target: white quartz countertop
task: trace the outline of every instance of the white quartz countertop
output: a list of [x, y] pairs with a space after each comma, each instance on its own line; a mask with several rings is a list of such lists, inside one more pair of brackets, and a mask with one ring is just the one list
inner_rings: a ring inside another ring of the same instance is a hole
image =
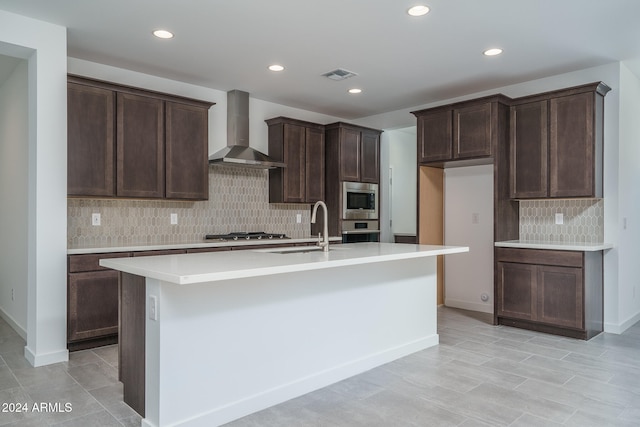
[[[185, 249], [197, 248], [218, 247], [264, 245], [266, 246], [276, 244], [289, 244], [317, 242], [318, 237], [310, 237], [304, 238], [280, 239], [266, 240], [268, 239], [241, 240], [224, 240], [209, 240], [201, 242], [166, 244], [144, 245], [109, 247], [92, 247], [68, 249], [66, 254], [71, 255], [101, 253], [128, 252], [158, 250]], [[333, 242], [342, 242], [342, 237], [330, 237], [329, 240]]]
[[522, 248], [535, 249], [565, 250], [570, 251], [599, 251], [613, 248], [613, 244], [605, 243], [598, 243], [594, 244], [586, 243], [572, 243], [556, 242], [540, 241], [518, 240], [511, 240], [509, 241], [495, 242], [496, 247]]
[[106, 267], [132, 274], [156, 279], [182, 285], [284, 273], [296, 272], [363, 264], [468, 252], [469, 247], [381, 243], [355, 243], [332, 246], [330, 252], [315, 251], [299, 247], [291, 248], [292, 252], [283, 254], [284, 248], [186, 254], [104, 259], [100, 260], [100, 265]]

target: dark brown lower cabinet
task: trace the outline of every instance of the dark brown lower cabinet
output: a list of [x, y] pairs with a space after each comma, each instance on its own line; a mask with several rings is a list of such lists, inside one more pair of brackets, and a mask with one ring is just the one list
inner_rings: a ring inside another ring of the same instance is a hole
[[495, 303], [496, 323], [501, 324], [583, 339], [589, 339], [603, 331], [602, 252], [562, 251], [526, 249], [496, 248]]
[[103, 254], [73, 255], [68, 257], [67, 328], [68, 349], [72, 351], [116, 343], [118, 332], [118, 272], [99, 266], [99, 258], [127, 257], [130, 253], [111, 253]]
[[[119, 277], [118, 272], [99, 266], [99, 259], [112, 258], [166, 255], [226, 251], [233, 250], [262, 249], [292, 246], [291, 242], [279, 244], [211, 247], [127, 252], [68, 255], [67, 324], [67, 348], [71, 351], [80, 350], [117, 343], [119, 338], [119, 318], [118, 305]], [[139, 296], [134, 292], [141, 292], [138, 288], [127, 287], [134, 293], [125, 297], [125, 300]], [[315, 241], [308, 243], [297, 243], [293, 246], [315, 245]], [[144, 311], [144, 280], [142, 290], [142, 311]], [[134, 318], [136, 314], [128, 313], [129, 317]], [[130, 374], [135, 377], [136, 373]]]

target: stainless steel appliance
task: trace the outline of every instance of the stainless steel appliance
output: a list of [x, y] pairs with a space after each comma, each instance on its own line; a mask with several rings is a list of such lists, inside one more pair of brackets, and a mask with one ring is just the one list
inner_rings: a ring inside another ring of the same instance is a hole
[[378, 220], [378, 184], [351, 182], [343, 182], [342, 193], [342, 219], [353, 219]]
[[277, 161], [250, 146], [249, 141], [249, 93], [238, 90], [232, 90], [227, 93], [227, 146], [208, 157], [210, 164], [263, 169], [269, 169], [279, 167], [286, 167], [286, 164]]
[[342, 242], [345, 243], [374, 242], [379, 242], [380, 238], [379, 221], [375, 220], [342, 220]]
[[253, 232], [230, 232], [232, 233], [217, 235], [206, 235], [204, 239], [213, 240], [224, 240], [222, 241], [233, 240], [235, 241], [240, 240], [259, 240], [266, 239], [264, 240], [281, 239], [290, 239], [285, 234], [279, 233]]

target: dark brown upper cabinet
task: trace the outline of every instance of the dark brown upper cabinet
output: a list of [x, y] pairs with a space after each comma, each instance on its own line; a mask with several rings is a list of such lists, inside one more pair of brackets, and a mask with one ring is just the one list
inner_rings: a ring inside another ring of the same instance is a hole
[[314, 203], [320, 200], [324, 200], [325, 192], [325, 151], [324, 126], [317, 124], [284, 117], [277, 117], [266, 121], [268, 128], [269, 157], [286, 164], [285, 168], [269, 169], [269, 202], [274, 203]]
[[548, 195], [548, 102], [544, 100], [512, 106], [510, 111], [511, 121], [511, 133], [510, 137], [511, 149], [511, 166], [510, 193], [512, 198], [542, 198]]
[[514, 100], [511, 110], [510, 163], [510, 196], [515, 199], [536, 198], [602, 197], [603, 139], [604, 97], [610, 88], [601, 82], [585, 85]]
[[69, 196], [80, 196], [89, 195], [109, 197], [115, 196], [115, 93], [111, 90], [72, 83], [68, 83], [67, 92], [68, 113], [67, 117], [68, 141], [68, 158], [67, 179]]
[[420, 164], [449, 160], [453, 158], [452, 149], [452, 132], [453, 128], [452, 121], [452, 111], [450, 107], [433, 110], [417, 116], [418, 151], [418, 160]]
[[208, 198], [209, 190], [208, 161], [208, 108], [173, 102], [165, 102], [165, 156], [166, 168], [165, 193], [167, 198], [174, 199], [183, 199], [200, 200]]
[[203, 200], [208, 199], [208, 110], [212, 103], [143, 90], [75, 76], [68, 76], [68, 195], [80, 197], [106, 197]]
[[428, 109], [413, 112], [417, 119], [418, 159], [419, 164], [441, 167], [491, 163], [497, 149], [497, 143], [500, 131], [506, 128], [506, 121], [500, 111], [508, 107], [508, 98], [500, 95], [490, 97], [484, 98]]
[[347, 181], [373, 183], [379, 183], [380, 169], [380, 130], [362, 127], [340, 122], [326, 125], [327, 164], [331, 163], [332, 170], [337, 170], [337, 174], [332, 173], [332, 179], [339, 181]]
[[150, 97], [118, 92], [117, 97], [116, 172], [117, 196], [123, 197], [146, 198], [163, 198], [165, 189], [164, 152], [164, 101]]

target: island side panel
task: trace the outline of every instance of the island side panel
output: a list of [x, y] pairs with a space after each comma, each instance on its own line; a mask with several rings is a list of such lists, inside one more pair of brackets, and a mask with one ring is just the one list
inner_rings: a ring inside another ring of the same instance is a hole
[[141, 416], [145, 417], [145, 329], [146, 305], [145, 278], [127, 273], [120, 273], [119, 304], [119, 379], [123, 383], [124, 401]]
[[323, 387], [412, 353], [438, 344], [436, 290], [436, 257], [426, 257], [281, 274], [191, 285], [178, 285], [147, 278], [147, 298], [152, 294], [158, 298], [158, 321], [147, 320], [147, 400], [145, 425], [219, 425]]

